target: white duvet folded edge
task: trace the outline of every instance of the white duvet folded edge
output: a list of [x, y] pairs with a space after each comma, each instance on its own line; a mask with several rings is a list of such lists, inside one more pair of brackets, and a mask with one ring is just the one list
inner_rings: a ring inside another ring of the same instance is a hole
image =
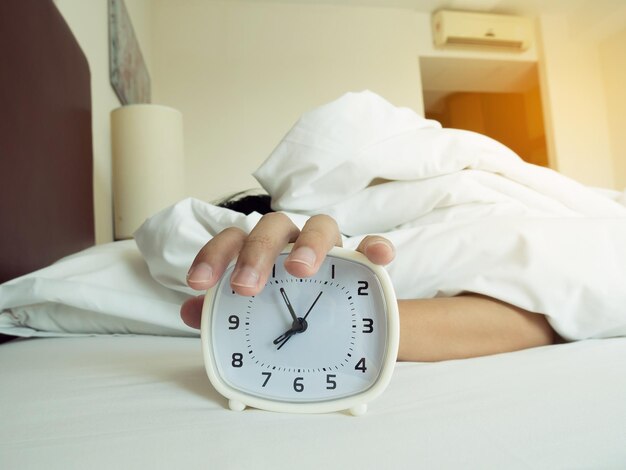
[[189, 297], [188, 293], [174, 291], [161, 285], [151, 277], [146, 265], [133, 240], [99, 245], [67, 257], [47, 267], [0, 285], [0, 333], [18, 336], [54, 336], [102, 334], [133, 334], [197, 336], [198, 332], [182, 323], [179, 313], [180, 305]]

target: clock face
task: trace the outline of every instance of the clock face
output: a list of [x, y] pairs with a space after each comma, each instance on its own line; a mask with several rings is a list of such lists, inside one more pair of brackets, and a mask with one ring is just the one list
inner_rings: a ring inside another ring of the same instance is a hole
[[253, 297], [239, 296], [232, 291], [228, 282], [233, 266], [228, 269], [214, 293], [210, 325], [210, 347], [217, 373], [227, 386], [240, 392], [264, 399], [295, 403], [320, 402], [356, 395], [366, 391], [377, 381], [385, 361], [388, 337], [387, 307], [382, 287], [375, 273], [367, 266], [351, 260], [329, 255], [316, 275], [310, 278], [296, 278], [287, 273], [283, 265], [286, 254], [282, 254], [276, 261], [270, 278], [260, 294]]

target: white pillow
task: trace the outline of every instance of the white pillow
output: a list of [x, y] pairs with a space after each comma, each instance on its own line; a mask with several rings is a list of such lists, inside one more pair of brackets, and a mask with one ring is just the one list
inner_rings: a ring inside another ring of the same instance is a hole
[[161, 285], [152, 278], [144, 261], [133, 240], [98, 245], [67, 257], [45, 268], [0, 285], [0, 333], [22, 337], [118, 334], [138, 334], [192, 336], [198, 335], [198, 331], [184, 325], [179, 315], [180, 304], [191, 295], [181, 292], [176, 292]]

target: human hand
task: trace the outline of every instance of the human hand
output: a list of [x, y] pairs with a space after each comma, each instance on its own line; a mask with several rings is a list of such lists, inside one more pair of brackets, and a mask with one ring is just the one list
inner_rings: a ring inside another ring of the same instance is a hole
[[[265, 214], [249, 234], [235, 227], [227, 228], [211, 239], [199, 252], [193, 262], [187, 276], [187, 285], [196, 290], [206, 290], [215, 286], [232, 260], [238, 258], [230, 281], [232, 289], [239, 295], [250, 296], [258, 294], [263, 288], [269, 277], [275, 260], [287, 243], [294, 242], [294, 247], [285, 261], [285, 268], [290, 275], [302, 278], [315, 275], [329, 250], [334, 246], [341, 246], [342, 242], [337, 224], [330, 216], [318, 215], [311, 217], [300, 231], [287, 216], [281, 213]], [[392, 261], [396, 251], [391, 242], [381, 236], [366, 236], [356, 248], [375, 264], [385, 265]], [[186, 300], [181, 309], [181, 317], [186, 324], [194, 328], [200, 328], [204, 295]]]

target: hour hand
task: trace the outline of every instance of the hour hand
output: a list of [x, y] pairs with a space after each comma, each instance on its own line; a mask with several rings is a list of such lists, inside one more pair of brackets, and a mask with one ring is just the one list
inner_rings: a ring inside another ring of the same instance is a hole
[[301, 318], [297, 318], [293, 323], [291, 328], [281, 335], [274, 340], [272, 344], [279, 345], [277, 349], [281, 349], [284, 344], [295, 334], [304, 332], [307, 328], [307, 321]]
[[285, 290], [281, 286], [280, 291], [280, 292], [286, 305], [291, 316], [294, 322], [292, 327], [295, 327], [297, 322], [298, 322], [298, 318], [288, 298]]
[[[299, 331], [292, 328], [281, 335], [274, 340], [272, 344], [277, 345], [282, 342], [287, 340], [289, 338], [294, 334], [298, 332]], [[280, 350], [280, 345], [279, 348]]]

